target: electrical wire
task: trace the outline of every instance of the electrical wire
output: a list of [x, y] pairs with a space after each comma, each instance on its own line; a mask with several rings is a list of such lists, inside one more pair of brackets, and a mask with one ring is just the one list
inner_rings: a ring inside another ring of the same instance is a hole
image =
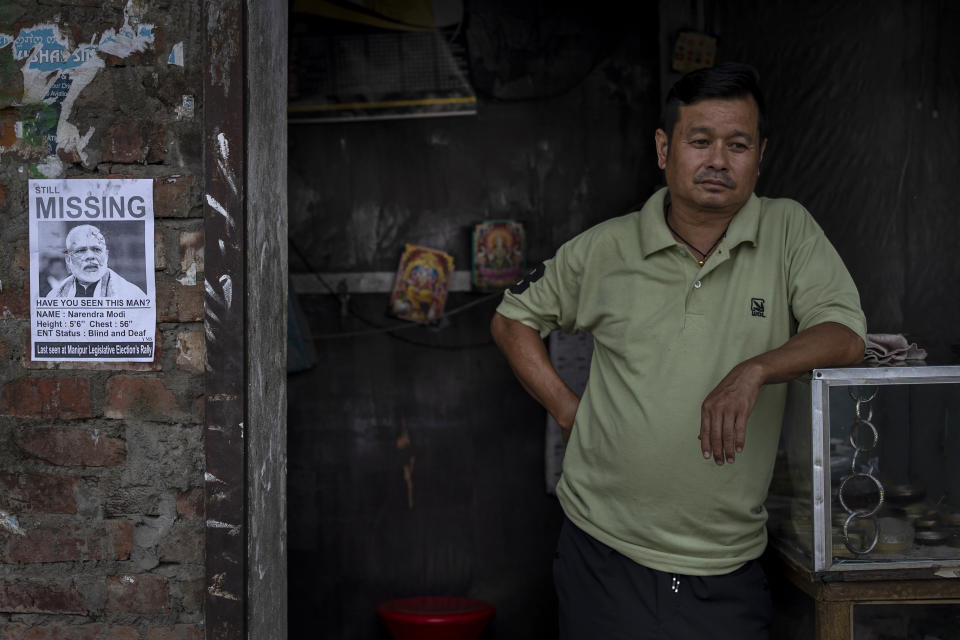
[[[425, 324], [414, 322], [405, 322], [390, 326], [383, 326], [367, 318], [355, 310], [348, 301], [345, 308], [349, 314], [371, 328], [364, 330], [318, 334], [311, 336], [313, 341], [347, 338], [362, 337], [380, 334], [385, 334], [392, 338], [405, 343], [428, 348], [447, 350], [458, 350], [491, 346], [493, 343], [492, 339], [480, 342], [452, 345], [439, 344], [414, 340], [393, 333], [413, 328], [429, 328]], [[308, 271], [330, 294], [339, 298], [342, 294], [324, 280], [311, 264], [309, 260], [302, 251], [292, 239], [288, 239], [289, 244]], [[437, 318], [437, 322], [441, 323], [452, 316], [501, 296], [501, 292], [496, 292], [484, 296], [443, 313]]]
[[[384, 333], [389, 335], [393, 332], [414, 328], [426, 328], [424, 324], [413, 322], [406, 322], [386, 327], [364, 317], [348, 306], [348, 310], [353, 317], [374, 328], [365, 330], [319, 334], [312, 336], [313, 340], [319, 340], [366, 336]], [[438, 319], [441, 323], [444, 319], [501, 296], [501, 293], [493, 293], [460, 306], [443, 314]], [[398, 336], [390, 335], [393, 337], [412, 344], [430, 347], [456, 349], [492, 345], [492, 340], [462, 345], [443, 345], [414, 341]], [[319, 274], [313, 273], [322, 283], [323, 281]]]

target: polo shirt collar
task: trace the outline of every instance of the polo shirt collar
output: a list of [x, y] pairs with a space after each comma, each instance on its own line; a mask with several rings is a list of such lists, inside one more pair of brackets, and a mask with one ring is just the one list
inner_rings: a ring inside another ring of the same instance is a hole
[[[640, 247], [644, 258], [658, 251], [678, 244], [665, 223], [664, 204], [668, 194], [668, 187], [663, 187], [652, 195], [643, 206], [639, 213]], [[731, 249], [743, 242], [749, 242], [756, 247], [758, 235], [760, 216], [760, 200], [755, 194], [751, 194], [747, 202], [735, 215], [728, 228], [724, 244]]]
[[663, 187], [652, 195], [643, 206], [639, 213], [640, 247], [644, 258], [658, 251], [675, 245], [676, 241], [673, 237], [666, 224], [664, 214], [664, 203], [669, 189]]
[[757, 246], [761, 207], [760, 199], [752, 192], [750, 198], [736, 214], [728, 227], [724, 244], [731, 249], [744, 242], [750, 242], [753, 246]]

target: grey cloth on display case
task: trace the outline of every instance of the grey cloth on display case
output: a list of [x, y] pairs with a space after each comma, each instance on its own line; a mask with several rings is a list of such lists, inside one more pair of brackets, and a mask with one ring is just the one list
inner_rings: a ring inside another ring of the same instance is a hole
[[907, 361], [924, 360], [928, 353], [922, 348], [918, 347], [916, 343], [911, 343], [901, 334], [872, 334], [868, 333], [866, 343], [864, 362], [880, 364], [894, 364]]

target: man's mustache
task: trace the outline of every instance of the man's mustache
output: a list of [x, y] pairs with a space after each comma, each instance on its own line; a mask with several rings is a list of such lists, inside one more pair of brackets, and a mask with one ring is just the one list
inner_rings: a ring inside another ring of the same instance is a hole
[[694, 184], [699, 184], [708, 181], [718, 181], [722, 183], [727, 187], [732, 189], [736, 188], [736, 183], [730, 176], [722, 172], [710, 171], [705, 171], [694, 176]]

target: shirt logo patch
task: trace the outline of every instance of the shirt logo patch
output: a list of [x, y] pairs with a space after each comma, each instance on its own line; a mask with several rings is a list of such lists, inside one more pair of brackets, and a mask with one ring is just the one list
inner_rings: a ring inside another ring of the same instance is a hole
[[528, 270], [524, 277], [515, 284], [509, 287], [509, 291], [514, 294], [520, 294], [527, 290], [529, 285], [539, 280], [544, 275], [545, 269], [545, 265], [541, 262]]
[[755, 317], [765, 317], [765, 300], [761, 298], [751, 298], [750, 307], [751, 315]]

